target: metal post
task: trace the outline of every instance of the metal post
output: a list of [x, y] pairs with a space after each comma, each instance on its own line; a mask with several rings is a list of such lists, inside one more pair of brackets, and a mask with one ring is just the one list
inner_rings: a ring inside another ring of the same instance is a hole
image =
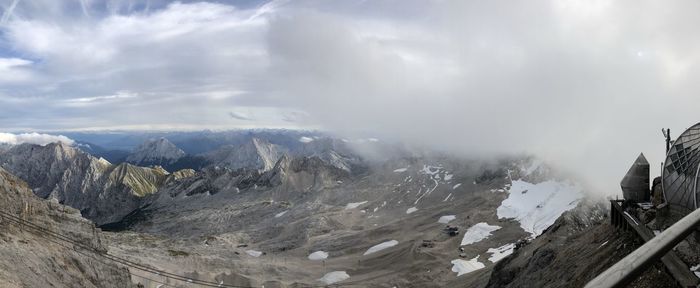
[[698, 165], [698, 167], [696, 171], [695, 176], [693, 188], [693, 192], [694, 208], [697, 209], [698, 209], [697, 195], [697, 190], [698, 176], [700, 176], [700, 165]]
[[700, 209], [697, 209], [680, 220], [660, 234], [650, 240], [589, 282], [585, 287], [592, 288], [623, 287], [636, 278], [650, 266], [657, 261], [680, 242], [691, 234], [700, 223]]

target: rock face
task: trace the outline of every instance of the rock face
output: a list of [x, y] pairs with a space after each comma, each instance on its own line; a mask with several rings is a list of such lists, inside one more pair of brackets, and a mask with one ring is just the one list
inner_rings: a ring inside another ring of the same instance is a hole
[[[510, 256], [497, 263], [494, 268], [486, 287], [581, 287], [641, 245], [641, 242], [633, 232], [616, 230], [608, 224], [607, 212], [604, 206], [581, 205], [574, 210], [565, 213], [543, 234], [528, 244], [518, 249]], [[642, 276], [631, 283], [628, 287], [676, 287], [675, 280], [665, 272], [664, 266], [660, 263], [645, 272]]]
[[53, 143], [45, 146], [26, 144], [17, 145], [0, 154], [0, 166], [6, 169], [28, 183], [36, 195], [42, 198], [55, 199], [59, 202], [80, 210], [84, 217], [94, 221], [98, 225], [117, 221], [140, 206], [144, 197], [156, 192], [158, 188], [163, 184], [168, 176], [168, 172], [159, 167], [147, 168], [124, 163], [116, 166], [101, 158], [96, 158], [82, 151], [62, 143]]
[[184, 157], [186, 153], [171, 142], [165, 138], [162, 137], [157, 139], [150, 139], [142, 144], [132, 153], [126, 158], [126, 162], [141, 166], [146, 166], [157, 165], [164, 166], [173, 164], [183, 157]]
[[[128, 270], [107, 262], [98, 260], [85, 252], [80, 253], [67, 245], [60, 245], [43, 234], [4, 219], [0, 224], [0, 281], [3, 287], [132, 287]], [[97, 235], [91, 222], [82, 218], [77, 210], [49, 201], [37, 198], [23, 181], [0, 168], [0, 208], [3, 212], [15, 215], [33, 223], [38, 223], [84, 244], [100, 249], [105, 249]]]
[[235, 170], [243, 168], [252, 169], [256, 169], [260, 171], [267, 171], [273, 168], [275, 164], [284, 152], [282, 147], [270, 143], [264, 140], [256, 138], [252, 138], [251, 140], [239, 146], [227, 145], [216, 150], [205, 154], [205, 157], [211, 166], [217, 166], [224, 167]]

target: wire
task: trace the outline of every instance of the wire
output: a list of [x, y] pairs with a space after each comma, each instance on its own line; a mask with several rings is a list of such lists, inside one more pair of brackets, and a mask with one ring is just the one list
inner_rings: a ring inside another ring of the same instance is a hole
[[141, 271], [188, 283], [198, 284], [209, 287], [220, 287], [243, 288], [258, 288], [251, 286], [244, 286], [219, 283], [191, 278], [184, 276], [149, 267], [142, 264], [131, 261], [127, 259], [116, 256], [89, 246], [47, 229], [31, 222], [10, 214], [0, 210], [0, 215], [6, 216], [10, 220], [16, 223], [46, 234], [57, 239], [74, 245], [80, 248], [91, 252], [98, 256], [105, 258], [109, 260]]
[[[91, 254], [123, 265], [141, 271], [169, 279], [185, 282], [189, 284], [196, 284], [209, 287], [236, 288], [260, 288], [253, 286], [244, 286], [219, 283], [203, 280], [195, 279], [185, 276], [168, 272], [150, 267], [124, 258], [113, 255], [105, 251], [101, 251], [94, 247], [86, 245], [61, 234], [52, 231], [46, 228], [12, 214], [8, 213], [4, 211], [0, 211], [0, 216], [5, 216], [9, 220], [17, 224], [22, 225], [49, 236], [55, 239], [46, 239], [62, 246], [56, 239], [74, 245], [73, 249], [79, 254], [88, 255], [75, 249], [75, 246], [84, 250], [91, 252]], [[359, 286], [362, 281], [351, 281], [353, 282], [336, 283], [324, 285], [315, 285], [303, 286], [311, 288]], [[175, 287], [170, 284], [142, 276], [129, 271], [130, 275], [134, 276], [164, 285], [164, 287]]]

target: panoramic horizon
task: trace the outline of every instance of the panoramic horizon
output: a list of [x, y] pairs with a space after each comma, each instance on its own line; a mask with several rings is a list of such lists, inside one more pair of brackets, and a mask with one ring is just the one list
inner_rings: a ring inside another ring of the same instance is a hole
[[678, 133], [696, 122], [691, 111], [700, 101], [693, 93], [698, 85], [692, 76], [700, 60], [694, 47], [700, 46], [688, 24], [697, 21], [688, 14], [694, 1], [661, 8], [653, 2], [561, 1], [538, 1], [531, 3], [402, 1], [400, 6], [393, 2], [349, 1], [335, 2], [313, 1], [127, 1], [73, 1], [9, 0], [0, 2], [0, 121], [0, 132], [131, 130], [177, 131], [276, 128], [320, 130], [350, 138], [359, 133], [372, 133], [416, 145], [468, 155], [530, 153], [574, 172], [601, 194], [609, 194], [633, 157], [643, 151], [653, 163], [663, 162], [661, 127]]
[[[700, 284], [700, 234], [690, 221], [700, 221], [700, 116], [700, 49], [698, 1], [572, 0], [496, 1], [462, 0], [0, 0], [0, 227], [0, 282], [12, 287], [300, 287], [345, 286], [388, 288], [419, 287], [606, 287], [604, 283], [634, 287], [694, 287]], [[627, 278], [613, 272], [633, 259], [648, 259]], [[667, 249], [645, 258], [639, 255], [655, 249]], [[107, 261], [96, 264], [86, 254]]]

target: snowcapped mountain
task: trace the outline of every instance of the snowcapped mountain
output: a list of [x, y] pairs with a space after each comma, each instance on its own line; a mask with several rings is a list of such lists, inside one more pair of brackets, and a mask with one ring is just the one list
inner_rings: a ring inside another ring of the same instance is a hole
[[159, 165], [163, 166], [175, 163], [181, 158], [185, 156], [186, 153], [164, 137], [154, 139], [149, 139], [138, 147], [126, 158], [126, 162], [141, 166]]

